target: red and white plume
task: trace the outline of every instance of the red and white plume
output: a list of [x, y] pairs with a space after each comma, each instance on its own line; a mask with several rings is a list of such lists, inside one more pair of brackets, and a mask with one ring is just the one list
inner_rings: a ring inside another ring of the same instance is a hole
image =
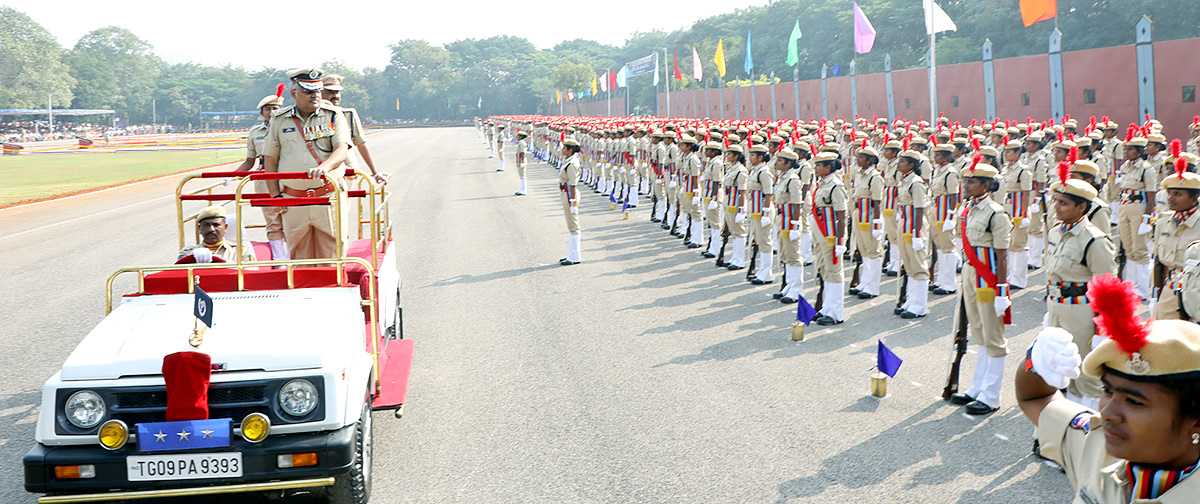
[[1147, 321], [1136, 315], [1136, 310], [1141, 306], [1141, 298], [1135, 293], [1132, 282], [1123, 282], [1109, 274], [1093, 277], [1088, 283], [1087, 296], [1095, 313], [1094, 321], [1100, 334], [1113, 340], [1123, 352], [1131, 355], [1141, 349], [1147, 342], [1150, 329]]

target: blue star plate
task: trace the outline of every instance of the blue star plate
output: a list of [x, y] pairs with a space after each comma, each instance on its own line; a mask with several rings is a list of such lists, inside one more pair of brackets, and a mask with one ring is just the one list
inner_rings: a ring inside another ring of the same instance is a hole
[[188, 450], [226, 447], [230, 446], [231, 426], [231, 419], [223, 418], [219, 419], [142, 423], [136, 425], [137, 438], [139, 451], [147, 452]]

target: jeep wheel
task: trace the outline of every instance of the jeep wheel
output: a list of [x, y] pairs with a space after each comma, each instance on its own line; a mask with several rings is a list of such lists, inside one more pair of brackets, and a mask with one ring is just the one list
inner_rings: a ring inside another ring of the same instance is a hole
[[359, 420], [356, 424], [355, 440], [356, 444], [354, 461], [349, 472], [336, 476], [334, 484], [327, 489], [327, 499], [330, 504], [367, 504], [370, 495], [372, 472], [372, 412], [370, 407], [372, 399], [369, 393], [364, 401], [364, 406]]

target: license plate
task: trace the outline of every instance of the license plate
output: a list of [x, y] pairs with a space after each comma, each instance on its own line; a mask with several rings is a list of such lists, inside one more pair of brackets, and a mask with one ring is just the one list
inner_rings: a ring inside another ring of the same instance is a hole
[[238, 452], [219, 453], [171, 454], [127, 457], [127, 472], [129, 481], [155, 481], [218, 478], [242, 477], [242, 454]]

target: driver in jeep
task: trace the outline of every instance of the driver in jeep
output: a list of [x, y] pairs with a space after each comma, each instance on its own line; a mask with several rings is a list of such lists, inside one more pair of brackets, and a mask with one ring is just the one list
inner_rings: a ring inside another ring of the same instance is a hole
[[[225, 262], [237, 262], [236, 252], [237, 246], [226, 241], [225, 236], [228, 229], [225, 209], [221, 206], [215, 205], [204, 208], [197, 216], [197, 230], [202, 239], [202, 243], [185, 247], [179, 252], [177, 261], [183, 260], [189, 256], [193, 258], [195, 263], [213, 263], [216, 256]], [[254, 252], [252, 247], [241, 247], [242, 262], [252, 262], [256, 260]]]

